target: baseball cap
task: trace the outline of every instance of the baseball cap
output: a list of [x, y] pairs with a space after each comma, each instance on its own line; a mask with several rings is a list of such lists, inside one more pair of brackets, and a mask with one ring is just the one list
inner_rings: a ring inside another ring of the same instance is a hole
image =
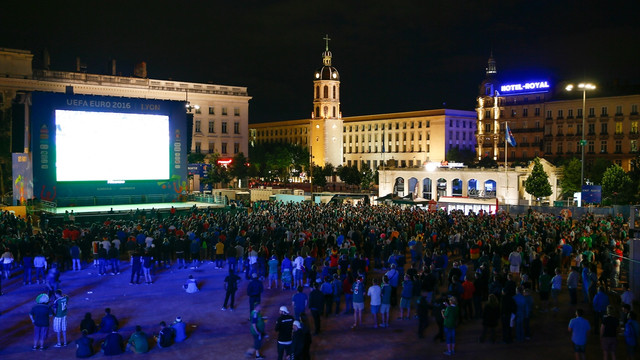
[[302, 327], [300, 322], [296, 320], [296, 321], [293, 322], [293, 326], [297, 326], [295, 327], [300, 328]]
[[288, 309], [286, 306], [281, 306], [279, 310], [281, 312], [285, 312], [283, 313], [289, 314], [289, 310]]

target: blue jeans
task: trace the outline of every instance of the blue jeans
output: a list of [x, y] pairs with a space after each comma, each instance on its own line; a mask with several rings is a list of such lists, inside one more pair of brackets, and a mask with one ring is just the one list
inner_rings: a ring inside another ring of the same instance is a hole
[[286, 345], [278, 343], [277, 347], [278, 353], [278, 360], [282, 360], [285, 351], [285, 349], [288, 357], [287, 358], [291, 355], [291, 344], [288, 344]]
[[24, 278], [23, 282], [27, 284], [31, 282], [32, 267], [25, 267], [24, 270]]
[[452, 328], [444, 327], [444, 329], [446, 344], [455, 344], [455, 337], [456, 333], [455, 328]]
[[345, 313], [352, 312], [353, 310], [353, 294], [345, 294], [345, 305], [346, 303], [345, 309]]
[[99, 274], [105, 274], [106, 272], [106, 259], [99, 258], [98, 260], [99, 270]]
[[235, 257], [229, 257], [227, 258], [228, 266], [229, 270], [233, 270], [234, 272], [234, 274], [237, 270], [237, 261]]

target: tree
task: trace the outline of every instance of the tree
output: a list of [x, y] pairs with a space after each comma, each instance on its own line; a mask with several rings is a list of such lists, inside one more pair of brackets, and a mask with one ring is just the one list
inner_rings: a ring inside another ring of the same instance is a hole
[[489, 156], [485, 156], [475, 164], [475, 167], [482, 168], [497, 168], [498, 166], [497, 162], [491, 157]]
[[348, 185], [359, 185], [361, 182], [361, 176], [360, 172], [357, 168], [357, 166], [339, 166], [337, 170], [337, 174], [344, 183]]
[[612, 162], [602, 157], [598, 157], [594, 162], [589, 172], [589, 180], [594, 184], [601, 184], [603, 175], [606, 170], [611, 166], [612, 166]]
[[189, 153], [188, 156], [188, 162], [189, 164], [202, 163], [204, 162], [205, 158], [206, 155], [202, 153]]
[[327, 167], [323, 168], [319, 166], [315, 165], [313, 166], [312, 175], [312, 182], [313, 186], [317, 186], [318, 187], [323, 188], [325, 187], [327, 183], [326, 178], [326, 168]]
[[475, 151], [467, 149], [461, 149], [457, 146], [450, 148], [446, 155], [446, 160], [452, 162], [458, 162], [466, 164], [472, 163], [475, 157]]
[[375, 177], [374, 173], [369, 166], [365, 166], [361, 173], [361, 181], [360, 183], [361, 189], [365, 190], [369, 190], [374, 182], [375, 182]]
[[619, 165], [614, 164], [605, 171], [602, 177], [602, 191], [605, 198], [610, 198], [614, 204], [625, 203], [629, 202], [629, 196], [632, 190], [632, 181], [628, 174], [627, 175]]
[[534, 196], [538, 200], [543, 197], [550, 196], [552, 193], [552, 189], [548, 179], [548, 174], [544, 170], [539, 158], [536, 157], [533, 161], [534, 165], [531, 173], [524, 183], [526, 192]]
[[563, 166], [562, 171], [562, 175], [560, 181], [560, 185], [562, 189], [562, 195], [565, 197], [569, 197], [573, 195], [573, 193], [581, 191], [581, 182], [580, 178], [581, 174], [581, 162], [578, 158], [573, 158], [569, 161]]
[[247, 164], [248, 160], [247, 159], [242, 152], [235, 154], [233, 160], [231, 164], [230, 175], [238, 179], [245, 179], [248, 175], [249, 170]]

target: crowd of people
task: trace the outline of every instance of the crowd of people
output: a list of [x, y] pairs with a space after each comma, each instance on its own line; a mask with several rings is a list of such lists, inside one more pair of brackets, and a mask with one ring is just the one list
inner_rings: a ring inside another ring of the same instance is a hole
[[[417, 336], [422, 337], [431, 320], [439, 327], [433, 340], [446, 342], [445, 355], [455, 355], [456, 331], [464, 331], [466, 322], [481, 321], [483, 329], [478, 341], [497, 341], [497, 328], [501, 328], [503, 342], [525, 341], [533, 336], [530, 324], [533, 312], [559, 311], [559, 293], [568, 288], [570, 304], [584, 321], [585, 309], [593, 313], [591, 328], [599, 331], [607, 316], [614, 316], [622, 323], [629, 355], [635, 350], [639, 331], [631, 292], [628, 287], [621, 290], [621, 306], [612, 306], [609, 298], [620, 297], [622, 259], [628, 252], [629, 233], [621, 216], [597, 218], [591, 214], [574, 218], [530, 211], [519, 215], [436, 211], [388, 206], [263, 202], [243, 211], [224, 211], [194, 208], [186, 215], [136, 214], [132, 218], [80, 224], [70, 221], [63, 226], [41, 226], [36, 232], [30, 218], [20, 219], [2, 212], [0, 230], [3, 252], [3, 275], [7, 278], [22, 270], [25, 285], [45, 280], [52, 299], [57, 297], [59, 272], [80, 270], [84, 266], [95, 266], [99, 275], [120, 273], [121, 260], [131, 262], [130, 284], [137, 284], [142, 275], [146, 284], [153, 284], [153, 277], [164, 268], [196, 268], [206, 261], [214, 262], [216, 269], [226, 268], [224, 310], [235, 308], [235, 294], [244, 278], [247, 282], [251, 329], [255, 344], [250, 354], [262, 359], [261, 346], [266, 334], [260, 308], [265, 287], [292, 292], [291, 311], [284, 305], [276, 324], [278, 335], [278, 357], [308, 358], [312, 336], [321, 336], [321, 318], [353, 313], [353, 330], [370, 323], [362, 314], [367, 302], [373, 328], [393, 327], [395, 322], [417, 320]], [[570, 326], [577, 356], [585, 350], [579, 335], [586, 326], [582, 320], [573, 320]], [[190, 279], [184, 287], [197, 291], [196, 279]], [[578, 303], [579, 287], [582, 291], [582, 304]], [[313, 326], [307, 318], [307, 310], [313, 321]], [[615, 345], [605, 349], [615, 352]]]

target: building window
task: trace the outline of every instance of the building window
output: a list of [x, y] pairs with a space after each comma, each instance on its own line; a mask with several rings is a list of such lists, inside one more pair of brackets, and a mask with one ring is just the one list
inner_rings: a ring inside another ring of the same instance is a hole
[[215, 115], [215, 108], [212, 106], [211, 106], [207, 109], [209, 109], [209, 114], [211, 115]]
[[582, 124], [577, 124], [576, 129], [576, 135], [580, 135], [581, 137], [583, 130]]
[[215, 152], [215, 143], [213, 142], [209, 142], [208, 147], [208, 153], [210, 153], [211, 154]]
[[196, 107], [195, 110], [195, 114], [201, 114], [201, 110], [200, 107]]
[[622, 141], [620, 140], [616, 140], [615, 145], [615, 153], [621, 153], [622, 151]]
[[618, 116], [621, 116], [623, 113], [622, 105], [617, 105], [616, 108], [616, 114], [614, 115]]
[[239, 126], [240, 126], [239, 122], [234, 122], [234, 134], [240, 134], [240, 131]]
[[336, 87], [334, 84], [333, 89], [333, 99], [336, 99], [337, 94]]
[[557, 113], [557, 117], [558, 119], [562, 119], [563, 117], [563, 110], [558, 110]]
[[602, 106], [604, 107], [601, 107], [601, 116], [608, 116], [608, 108], [606, 106]]
[[633, 134], [637, 134], [638, 132], [638, 121], [631, 121], [631, 127], [630, 132]]
[[329, 92], [328, 87], [326, 84], [323, 89], [324, 94], [324, 98], [329, 98]]
[[227, 154], [227, 143], [222, 143], [221, 146], [221, 153], [223, 154]]
[[515, 109], [512, 109], [511, 112], [511, 116], [512, 118], [517, 116], [515, 115], [517, 114]]
[[631, 107], [631, 114], [635, 114], [634, 115], [638, 113], [638, 105], [636, 104], [632, 104]]
[[201, 152], [201, 142], [196, 142], [195, 145], [195, 153], [196, 153], [200, 154]]
[[208, 124], [208, 132], [211, 133], [215, 133], [215, 122], [213, 121], [209, 121]]
[[557, 148], [556, 155], [557, 153], [559, 155], [563, 153], [563, 144], [562, 142], [558, 142], [557, 144]]
[[222, 114], [223, 116], [227, 116], [228, 115], [227, 112], [227, 107], [222, 107]]
[[589, 117], [595, 117], [595, 108], [591, 107], [590, 109], [589, 107]]
[[487, 123], [486, 125], [485, 123], [485, 131], [486, 133], [490, 133], [491, 131], [491, 124]]
[[601, 140], [600, 153], [607, 153], [607, 142], [608, 141], [604, 140], [602, 142]]
[[546, 113], [546, 118], [548, 119], [552, 119], [552, 112], [551, 110], [547, 110]]
[[333, 108], [333, 115], [332, 115], [335, 119], [337, 116], [337, 114], [336, 116], [337, 112], [335, 105]]
[[196, 120], [195, 123], [195, 131], [196, 133], [200, 133], [201, 131], [201, 122], [200, 120]]
[[602, 123], [601, 126], [601, 134], [604, 135], [608, 134], [608, 128], [607, 123]]
[[557, 135], [563, 135], [563, 125], [558, 125], [557, 128]]
[[240, 116], [240, 108], [236, 107], [235, 109], [234, 107], [234, 116]]
[[227, 122], [222, 122], [221, 127], [221, 131], [223, 134], [227, 134]]
[[545, 142], [545, 151], [547, 154], [551, 154], [552, 153], [551, 148], [551, 142]]
[[541, 116], [540, 115], [540, 108], [535, 108], [534, 111], [534, 115], [537, 117]]
[[595, 151], [595, 146], [594, 141], [589, 141], [588, 143], [588, 147], [587, 151], [590, 153], [594, 153]]
[[568, 114], [567, 118], [573, 118], [573, 109], [568, 109]]
[[315, 90], [316, 90], [315, 92], [316, 96], [314, 97], [318, 98], [320, 97], [319, 88], [319, 86], [316, 86]]
[[595, 124], [588, 124], [588, 134], [591, 135], [595, 135]]
[[583, 114], [581, 107], [580, 109], [577, 109], [577, 118], [582, 118]]
[[523, 117], [528, 117], [528, 108], [524, 108], [522, 114]]
[[638, 147], [637, 140], [630, 140], [630, 150], [633, 154], [634, 153], [638, 151]]
[[429, 128], [430, 126], [430, 120], [427, 120], [426, 123], [426, 127]]
[[238, 154], [240, 151], [240, 144], [238, 143], [234, 143], [234, 154]]

